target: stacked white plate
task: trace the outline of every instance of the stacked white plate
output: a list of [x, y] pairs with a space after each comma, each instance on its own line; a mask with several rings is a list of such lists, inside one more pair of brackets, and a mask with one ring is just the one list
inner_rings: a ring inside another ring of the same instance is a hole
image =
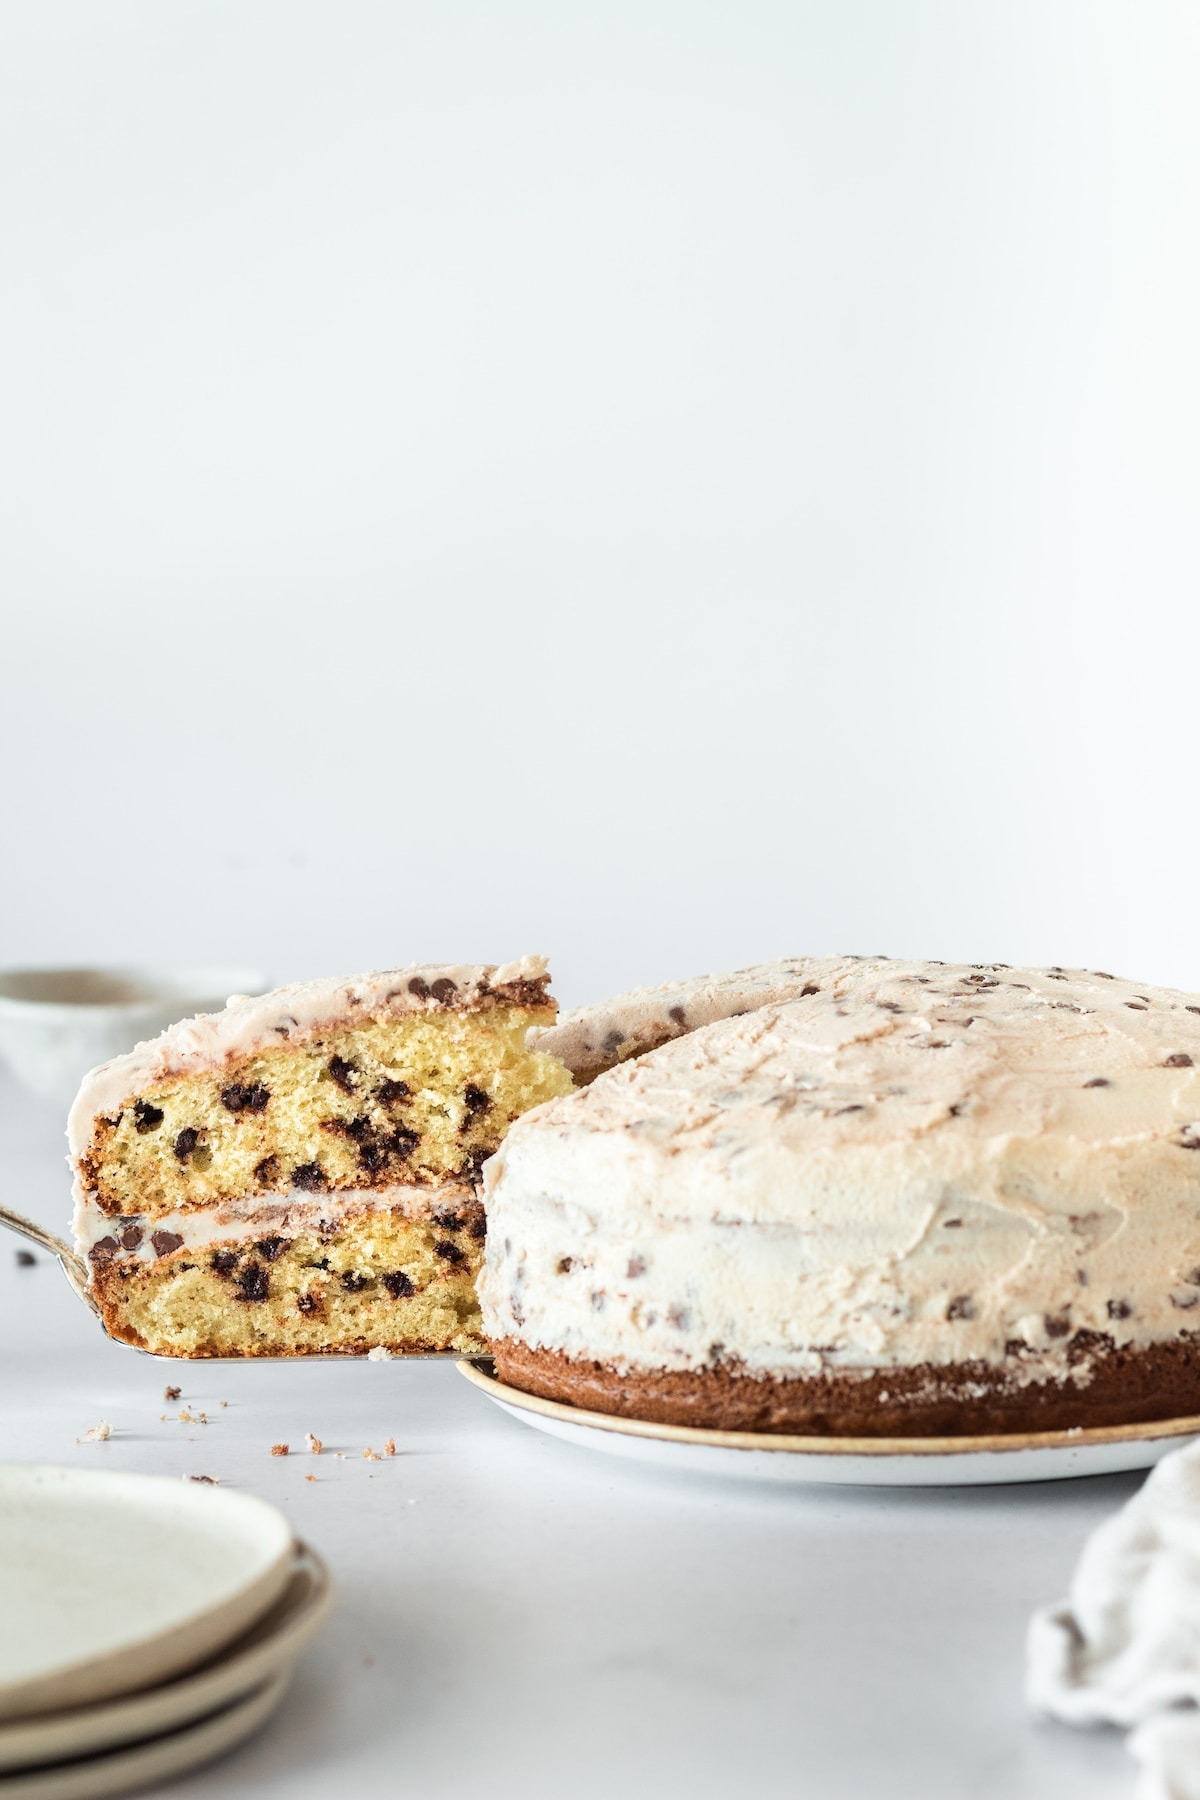
[[265, 1721], [286, 1690], [296, 1658], [323, 1621], [331, 1602], [331, 1582], [321, 1559], [294, 1539], [283, 1514], [259, 1499], [206, 1484], [48, 1467], [0, 1466], [0, 1800], [94, 1800], [152, 1785], [225, 1753]]

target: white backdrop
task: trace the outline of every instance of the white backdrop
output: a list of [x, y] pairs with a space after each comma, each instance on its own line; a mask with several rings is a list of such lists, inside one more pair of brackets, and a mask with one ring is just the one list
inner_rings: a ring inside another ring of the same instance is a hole
[[777, 0], [77, 0], [8, 0], [0, 12], [4, 880], [0, 892], [0, 963], [179, 958], [262, 962], [278, 979], [393, 962], [550, 952], [564, 1001], [770, 955], [845, 950], [1076, 963], [1200, 987], [1197, 698], [1200, 693], [1200, 10], [1189, 0]]

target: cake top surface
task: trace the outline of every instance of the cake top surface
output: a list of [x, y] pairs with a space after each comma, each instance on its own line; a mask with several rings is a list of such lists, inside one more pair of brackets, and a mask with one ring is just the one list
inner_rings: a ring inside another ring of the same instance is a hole
[[553, 1007], [545, 991], [548, 969], [545, 957], [533, 955], [501, 965], [417, 965], [342, 978], [324, 978], [282, 987], [260, 996], [231, 995], [223, 1011], [181, 1020], [156, 1037], [95, 1068], [85, 1076], [68, 1119], [68, 1137], [72, 1156], [86, 1147], [95, 1115], [117, 1109], [134, 1094], [171, 1075], [194, 1073], [271, 1046], [277, 1047], [335, 1022], [407, 1012], [449, 1010], [476, 1011], [499, 1003]]
[[639, 989], [562, 1014], [556, 1024], [538, 1033], [536, 1047], [560, 1058], [579, 1081], [589, 1081], [604, 1070], [679, 1036], [728, 1017], [799, 998], [805, 991], [814, 959], [782, 959], [727, 972]]
[[[1164, 1157], [1200, 1146], [1200, 1008], [1195, 996], [1086, 971], [830, 957], [787, 966], [803, 975], [804, 997], [719, 1019], [600, 1075], [589, 1087], [539, 1109], [515, 1127], [505, 1160], [537, 1139], [581, 1146], [609, 1180], [614, 1156], [647, 1176], [647, 1206], [744, 1206], [754, 1211], [796, 1205], [794, 1187], [764, 1179], [781, 1154], [803, 1158], [807, 1175], [833, 1171], [848, 1158], [876, 1159], [879, 1195], [886, 1200], [892, 1158], [900, 1145], [931, 1171], [951, 1172], [978, 1162], [984, 1141], [999, 1155], [1009, 1141], [1052, 1137], [1079, 1146], [1161, 1140]], [[666, 1190], [654, 1197], [665, 1157], [671, 1162]]]

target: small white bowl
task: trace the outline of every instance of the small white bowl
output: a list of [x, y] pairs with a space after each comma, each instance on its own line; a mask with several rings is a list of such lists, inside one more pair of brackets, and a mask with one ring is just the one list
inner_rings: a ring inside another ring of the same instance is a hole
[[200, 1012], [220, 1011], [230, 994], [257, 994], [267, 990], [269, 981], [261, 971], [242, 969], [123, 968], [31, 969], [0, 971], [0, 1052], [28, 1089], [45, 1099], [69, 1108], [84, 1074], [94, 1066], [124, 1052], [178, 1020]]

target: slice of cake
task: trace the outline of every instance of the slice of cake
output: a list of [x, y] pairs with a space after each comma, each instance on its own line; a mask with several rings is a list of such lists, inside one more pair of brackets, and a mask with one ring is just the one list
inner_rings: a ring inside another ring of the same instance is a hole
[[1081, 971], [838, 958], [804, 963], [802, 996], [710, 1022], [611, 1069], [517, 1124], [484, 1174], [490, 1231], [480, 1292], [499, 1379], [556, 1400], [662, 1422], [737, 1429], [872, 1435], [964, 1433], [1116, 1424], [1200, 1414], [1200, 997]]
[[544, 959], [531, 957], [500, 967], [418, 967], [287, 987], [260, 998], [233, 997], [222, 1012], [186, 1021], [87, 1075], [69, 1118], [77, 1251], [89, 1266], [92, 1291], [110, 1335], [160, 1354], [206, 1356], [471, 1350], [481, 1347], [474, 1281], [482, 1259], [485, 1219], [478, 1193], [478, 1171], [519, 1113], [570, 1090], [573, 1078], [553, 1055], [526, 1048], [526, 1033], [555, 1019]]

